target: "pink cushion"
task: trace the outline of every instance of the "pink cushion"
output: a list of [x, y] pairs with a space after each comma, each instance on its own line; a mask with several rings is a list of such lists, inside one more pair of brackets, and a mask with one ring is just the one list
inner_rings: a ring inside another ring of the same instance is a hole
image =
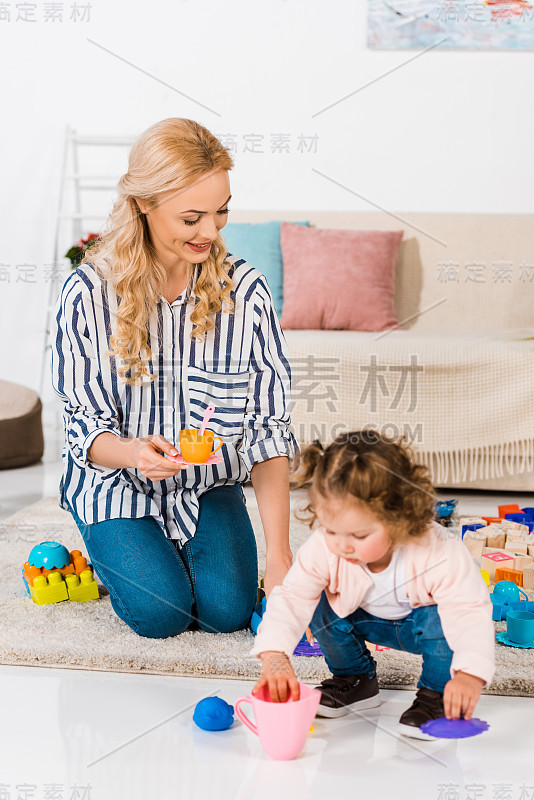
[[310, 228], [282, 221], [280, 241], [283, 263], [283, 300], [281, 326], [287, 329], [334, 329], [368, 331], [381, 331], [399, 327], [394, 307], [394, 282], [396, 261], [403, 231], [365, 231]]

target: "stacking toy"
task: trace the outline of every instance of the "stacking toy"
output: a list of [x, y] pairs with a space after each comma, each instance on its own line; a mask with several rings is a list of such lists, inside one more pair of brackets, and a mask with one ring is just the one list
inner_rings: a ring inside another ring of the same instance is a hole
[[33, 547], [22, 569], [22, 578], [29, 595], [36, 604], [50, 604], [66, 600], [81, 602], [99, 598], [98, 586], [93, 575], [92, 567], [79, 550], [74, 550], [69, 553], [68, 549], [60, 543], [55, 541], [45, 541]]

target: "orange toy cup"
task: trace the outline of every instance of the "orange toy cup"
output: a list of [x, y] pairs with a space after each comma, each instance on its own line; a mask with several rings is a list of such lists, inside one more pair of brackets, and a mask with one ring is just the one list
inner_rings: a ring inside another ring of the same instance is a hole
[[[199, 436], [199, 431], [196, 429], [185, 429], [180, 432], [180, 451], [183, 458], [186, 462], [197, 463], [203, 463], [208, 460], [211, 455], [219, 450], [223, 446], [223, 441], [210, 430], [205, 430], [203, 437]], [[218, 439], [220, 443], [213, 451], [214, 439]]]

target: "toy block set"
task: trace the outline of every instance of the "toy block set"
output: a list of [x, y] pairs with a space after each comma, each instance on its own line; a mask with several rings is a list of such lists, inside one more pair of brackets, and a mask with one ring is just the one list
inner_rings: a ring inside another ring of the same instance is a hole
[[[450, 501], [449, 525], [453, 525], [479, 568], [482, 576], [489, 589], [492, 608], [492, 619], [496, 622], [506, 621], [506, 630], [502, 630], [495, 635], [499, 643], [510, 647], [534, 649], [534, 603], [524, 589], [534, 589], [534, 507], [520, 508], [517, 504], [498, 506], [498, 516], [461, 517], [458, 521], [454, 512], [454, 501]], [[448, 515], [446, 503], [436, 504], [435, 519], [443, 524], [440, 517]]]
[[22, 569], [22, 577], [28, 593], [34, 602], [40, 605], [56, 603], [65, 600], [81, 602], [99, 598], [99, 592], [97, 583], [94, 578], [91, 565], [79, 550], [70, 551], [63, 545], [54, 541], [45, 541], [35, 546], [31, 551]]
[[487, 572], [487, 583], [496, 583], [502, 580], [510, 581], [525, 589], [534, 589], [534, 507], [521, 508], [517, 505], [503, 505], [498, 508], [499, 517], [463, 517], [458, 521], [463, 542], [481, 569], [483, 576]]

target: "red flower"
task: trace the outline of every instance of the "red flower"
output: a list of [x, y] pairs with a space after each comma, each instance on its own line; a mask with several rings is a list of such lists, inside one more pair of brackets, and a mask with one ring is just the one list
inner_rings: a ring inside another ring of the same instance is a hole
[[100, 235], [95, 233], [90, 233], [86, 238], [82, 238], [67, 251], [65, 257], [70, 259], [72, 268], [75, 269], [80, 264], [84, 257], [86, 252], [100, 239]]
[[87, 244], [94, 240], [99, 238], [99, 235], [94, 233], [90, 233], [86, 239], [83, 238], [79, 241], [78, 246], [83, 249], [87, 246]]

